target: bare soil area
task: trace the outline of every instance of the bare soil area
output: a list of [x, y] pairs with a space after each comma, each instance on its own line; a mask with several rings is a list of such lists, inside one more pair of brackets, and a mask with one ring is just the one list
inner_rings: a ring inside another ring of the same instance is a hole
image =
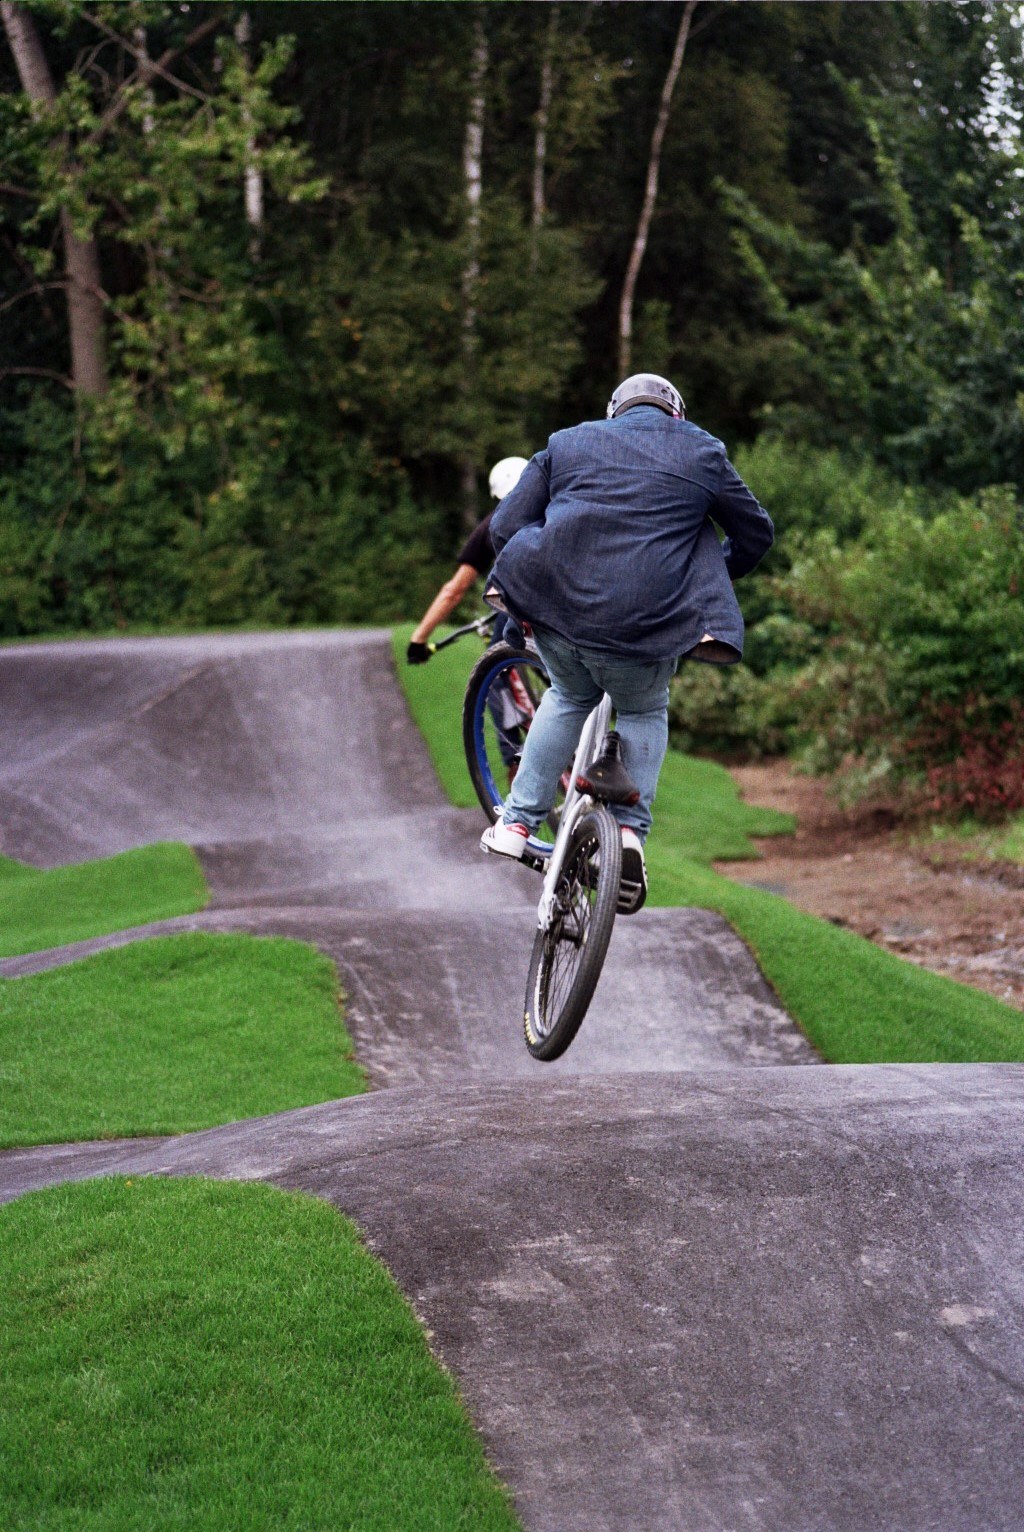
[[739, 882], [781, 894], [798, 907], [849, 928], [920, 965], [986, 991], [1024, 1011], [1024, 866], [969, 856], [958, 843], [914, 844], [905, 829], [897, 829], [881, 815], [842, 811], [828, 795], [825, 782], [795, 773], [786, 761], [731, 768], [745, 801], [786, 811], [797, 815], [797, 834], [758, 840], [762, 860], [716, 863], [717, 871]]

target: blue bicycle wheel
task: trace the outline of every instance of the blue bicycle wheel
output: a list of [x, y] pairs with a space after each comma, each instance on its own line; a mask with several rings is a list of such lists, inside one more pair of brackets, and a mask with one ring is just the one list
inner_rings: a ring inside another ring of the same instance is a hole
[[[487, 650], [475, 666], [468, 679], [463, 708], [463, 740], [467, 764], [473, 785], [489, 823], [499, 820], [536, 710], [550, 682], [539, 656], [500, 642]], [[527, 850], [537, 857], [549, 855], [558, 810], [551, 815], [552, 824], [544, 827], [527, 842]]]

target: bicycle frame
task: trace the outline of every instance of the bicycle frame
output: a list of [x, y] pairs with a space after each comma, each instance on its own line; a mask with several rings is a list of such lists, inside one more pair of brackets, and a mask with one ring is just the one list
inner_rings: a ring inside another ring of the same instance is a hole
[[559, 826], [546, 867], [542, 892], [538, 907], [538, 929], [547, 930], [551, 924], [557, 887], [569, 842], [578, 819], [595, 801], [588, 795], [580, 792], [577, 786], [577, 779], [589, 763], [608, 729], [611, 720], [612, 702], [606, 694], [590, 714], [585, 722], [573, 764], [570, 784], [562, 810]]

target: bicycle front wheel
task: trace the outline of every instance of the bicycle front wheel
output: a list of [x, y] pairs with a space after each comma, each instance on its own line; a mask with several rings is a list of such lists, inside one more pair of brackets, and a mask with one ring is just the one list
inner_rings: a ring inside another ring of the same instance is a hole
[[463, 741], [467, 765], [476, 794], [490, 823], [500, 818], [509, 787], [518, 765], [527, 733], [549, 681], [540, 658], [501, 642], [486, 650], [469, 675], [463, 706]]
[[568, 846], [556, 894], [552, 920], [547, 930], [537, 930], [527, 982], [524, 1022], [525, 1043], [533, 1057], [546, 1062], [559, 1057], [572, 1042], [589, 1008], [604, 962], [616, 914], [621, 870], [622, 845], [620, 828], [606, 807], [598, 805], [586, 811], [575, 827]]

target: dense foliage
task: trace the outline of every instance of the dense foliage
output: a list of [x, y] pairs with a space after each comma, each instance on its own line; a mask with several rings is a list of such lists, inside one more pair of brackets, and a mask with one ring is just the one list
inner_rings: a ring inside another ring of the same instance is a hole
[[[485, 509], [485, 471], [497, 456], [534, 450], [555, 427], [597, 414], [614, 381], [619, 299], [648, 173], [652, 128], [683, 8], [675, 4], [240, 4], [34, 0], [4, 8], [10, 48], [0, 51], [0, 302], [0, 636], [121, 626], [384, 619], [420, 610], [466, 525]], [[1017, 9], [974, 0], [942, 4], [698, 4], [661, 156], [657, 203], [637, 290], [633, 364], [671, 374], [699, 422], [724, 437], [779, 524], [779, 546], [746, 588], [750, 666], [733, 674], [687, 675], [676, 702], [677, 731], [705, 749], [807, 748], [860, 783], [904, 780], [943, 803], [992, 788], [960, 788], [966, 729], [997, 777], [1021, 725], [1009, 702], [1024, 689], [1014, 607], [1021, 533], [1014, 502], [1024, 487], [1024, 249], [1021, 232], [1022, 29]], [[28, 26], [54, 83], [51, 102], [31, 98], [14, 30]], [[76, 297], [102, 305], [90, 383], [70, 318]], [[886, 601], [901, 607], [913, 633], [877, 625]], [[999, 637], [957, 647], [957, 627]], [[73, 279], [75, 248], [100, 277]]]

